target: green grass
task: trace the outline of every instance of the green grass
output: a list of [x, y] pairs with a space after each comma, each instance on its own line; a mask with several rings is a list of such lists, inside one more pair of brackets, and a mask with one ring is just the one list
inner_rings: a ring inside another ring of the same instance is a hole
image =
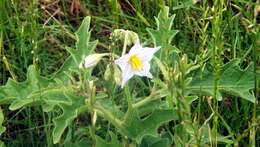
[[[204, 1], [193, 4], [188, 0], [184, 2], [177, 0], [173, 1], [169, 0], [149, 0], [145, 1], [133, 0], [99, 0], [98, 2], [94, 0], [77, 0], [78, 14], [76, 8], [71, 12], [71, 0], [61, 0], [56, 3], [47, 0], [42, 2], [37, 0], [28, 1], [0, 0], [0, 81], [1, 85], [5, 84], [9, 77], [18, 81], [25, 81], [27, 69], [30, 64], [34, 64], [43, 76], [47, 76], [58, 70], [68, 55], [65, 47], [70, 47], [75, 48], [75, 32], [83, 20], [84, 16], [88, 15], [92, 17], [91, 27], [92, 33], [92, 40], [98, 39], [99, 43], [96, 52], [107, 52], [111, 50], [118, 53], [120, 52], [120, 45], [110, 46], [109, 36], [112, 31], [119, 28], [135, 31], [146, 44], [151, 45], [152, 41], [145, 27], [156, 28], [154, 16], [156, 16], [164, 4], [170, 7], [170, 13], [176, 15], [173, 24], [173, 28], [180, 31], [173, 40], [172, 44], [176, 46], [182, 53], [186, 53], [189, 60], [199, 59], [200, 64], [203, 64], [203, 59], [210, 58], [210, 62], [215, 66], [215, 84], [218, 83], [219, 68], [227, 62], [237, 58], [242, 59], [241, 66], [245, 67], [251, 62], [255, 63], [256, 72], [260, 71], [260, 61], [259, 20], [260, 14], [259, 9], [260, 5], [258, 0], [257, 2], [242, 0], [224, 1], [226, 0]], [[207, 97], [201, 96], [198, 101], [192, 104], [190, 109], [192, 110], [190, 121], [200, 124], [204, 122], [211, 114], [209, 103], [212, 103], [212, 106], [215, 111], [212, 122], [209, 123], [215, 131], [227, 136], [230, 135], [236, 146], [260, 146], [260, 137], [259, 125], [260, 119], [260, 108], [259, 104], [253, 104], [241, 99], [227, 95], [224, 96], [224, 101], [218, 102], [215, 94], [211, 100]], [[1, 140], [8, 146], [30, 146], [34, 147], [43, 146], [60, 146], [52, 144], [52, 132], [51, 128], [53, 124], [51, 120], [54, 114], [50, 113], [44, 113], [40, 107], [25, 108], [20, 111], [9, 111], [6, 105], [1, 106], [5, 116], [4, 124], [7, 128], [6, 132], [1, 135]], [[98, 86], [104, 86], [110, 96], [116, 99], [115, 102], [126, 106], [128, 102], [118, 99], [124, 95], [130, 96], [129, 92], [134, 95], [143, 96], [148, 94], [151, 88], [148, 81], [137, 77], [136, 81], [140, 81], [136, 86], [143, 88], [134, 90], [133, 85], [137, 82], [131, 81], [128, 91], [120, 92], [115, 88], [115, 84], [108, 81], [101, 81], [97, 82]], [[76, 128], [87, 125], [88, 116], [82, 116], [75, 121], [74, 125], [70, 126], [70, 131], [76, 133]], [[112, 125], [104, 121], [99, 120], [99, 123], [107, 126], [107, 128], [102, 128], [95, 132], [104, 137], [109, 138], [107, 131], [115, 129]], [[96, 77], [102, 77], [106, 67], [101, 65], [95, 71]], [[257, 84], [254, 91], [256, 98], [259, 98], [259, 88]], [[172, 125], [164, 127], [171, 130]], [[108, 59], [103, 62], [111, 62]], [[214, 141], [213, 144], [218, 145]]]

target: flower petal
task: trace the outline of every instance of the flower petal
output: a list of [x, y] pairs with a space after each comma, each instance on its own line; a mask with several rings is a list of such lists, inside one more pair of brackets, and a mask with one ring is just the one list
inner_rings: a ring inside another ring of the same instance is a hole
[[132, 65], [126, 64], [125, 68], [126, 69], [122, 70], [122, 83], [121, 87], [123, 88], [124, 86], [130, 78], [134, 76], [134, 71], [131, 66]]
[[138, 54], [140, 52], [142, 52], [142, 47], [139, 41], [140, 40], [136, 41], [136, 42], [132, 48], [130, 49], [129, 54], [129, 55]]
[[140, 51], [137, 55], [140, 59], [141, 58], [142, 61], [144, 61], [148, 62], [152, 59], [153, 55], [162, 47], [151, 48], [145, 47], [147, 48], [143, 48], [141, 53]]
[[150, 66], [149, 62], [143, 62], [143, 67], [141, 71], [136, 71], [135, 74], [139, 76], [145, 76], [149, 78], [152, 78], [153, 77], [151, 73], [150, 72]]
[[119, 66], [121, 70], [121, 71], [125, 70], [126, 66], [128, 63], [129, 57], [131, 57], [127, 54], [125, 55], [124, 55], [118, 59], [116, 61], [115, 59], [115, 64], [119, 65]]

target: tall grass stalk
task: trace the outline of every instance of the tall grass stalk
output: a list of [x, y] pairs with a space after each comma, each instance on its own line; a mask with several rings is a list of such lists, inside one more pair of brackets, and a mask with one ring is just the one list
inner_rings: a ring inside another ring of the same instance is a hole
[[[200, 59], [199, 63], [201, 68], [200, 77], [202, 79], [203, 69], [204, 65], [203, 67], [203, 61], [205, 57], [204, 58], [205, 54], [205, 50], [207, 50], [206, 46], [207, 40], [207, 36], [208, 38], [207, 34], [208, 22], [206, 20], [208, 12], [207, 1], [203, 1], [201, 8], [202, 12], [201, 23], [200, 33], [201, 33], [200, 37], [201, 43], [199, 50], [200, 55]], [[202, 109], [201, 111], [202, 99], [202, 94], [201, 94], [199, 98], [198, 109], [198, 124], [200, 124]], [[203, 87], [200, 87], [200, 91], [202, 90], [201, 88]], [[201, 93], [203, 92], [199, 92]]]
[[214, 109], [213, 126], [213, 145], [217, 147], [218, 143], [218, 137], [217, 139], [218, 131], [218, 111], [219, 107], [218, 102], [219, 96], [218, 91], [218, 87], [220, 75], [219, 72], [220, 72], [220, 68], [222, 64], [221, 54], [223, 49], [222, 31], [221, 29], [223, 26], [222, 21], [222, 17], [224, 2], [223, 0], [215, 0], [212, 9], [213, 16], [212, 23], [212, 35], [213, 43], [212, 41], [213, 47], [211, 48], [213, 48], [211, 56], [213, 67], [214, 65], [214, 86], [213, 105]]
[[[196, 137], [191, 139], [198, 147], [204, 140], [200, 127], [205, 124], [207, 125], [210, 143], [208, 145], [216, 146], [221, 144], [218, 135], [227, 136], [232, 140], [235, 146], [259, 146], [258, 110], [259, 86], [256, 73], [259, 68], [259, 29], [256, 18], [252, 10], [259, 8], [259, 1], [234, 0], [230, 1], [220, 0], [211, 1], [203, 0], [189, 6], [185, 5], [191, 2], [191, 0], [146, 0], [134, 0], [130, 1], [112, 0], [96, 0], [76, 1], [81, 7], [79, 11], [87, 11], [83, 14], [68, 13], [71, 4], [71, 0], [61, 1], [44, 1], [34, 0], [30, 2], [13, 0], [0, 0], [0, 83], [4, 85], [9, 77], [17, 81], [25, 81], [27, 69], [30, 64], [34, 64], [42, 75], [47, 75], [58, 69], [64, 62], [68, 54], [65, 50], [65, 46], [73, 47], [76, 39], [74, 33], [84, 16], [91, 15], [91, 26], [92, 34], [91, 39], [98, 39], [99, 43], [96, 52], [102, 52], [121, 53], [123, 47], [117, 43], [110, 45], [112, 41], [108, 39], [110, 33], [116, 28], [120, 28], [137, 32], [141, 40], [147, 46], [152, 46], [152, 40], [146, 31], [146, 27], [157, 28], [154, 18], [158, 13], [164, 4], [169, 6], [170, 13], [176, 16], [172, 28], [180, 31], [171, 43], [188, 56], [193, 62], [199, 53], [198, 62], [201, 68], [201, 81], [204, 74], [204, 68], [209, 57], [214, 68], [214, 88], [213, 103], [204, 101], [203, 93], [199, 94], [199, 99], [188, 105], [186, 101], [185, 69], [181, 69], [180, 80], [177, 80], [172, 61], [174, 57], [168, 56], [162, 59], [168, 71], [169, 79], [166, 83], [170, 94], [165, 100], [174, 108], [176, 103], [181, 119], [168, 123], [168, 131], [162, 130], [173, 136], [177, 136], [183, 146], [187, 143], [187, 134], [195, 133]], [[11, 112], [6, 105], [1, 106], [6, 117], [3, 126], [7, 127], [7, 131], [1, 134], [1, 140], [8, 146], [53, 146], [52, 134], [53, 124], [52, 120], [60, 111], [52, 113], [46, 113], [38, 108], [25, 108], [16, 112]], [[238, 97], [231, 97], [224, 95], [227, 100], [218, 101], [218, 87], [220, 79], [220, 69], [222, 65], [236, 58], [241, 58], [241, 68], [253, 61], [254, 63], [255, 92], [256, 102], [252, 104]], [[151, 88], [154, 83], [144, 78], [134, 78], [135, 80], [130, 81], [124, 91], [116, 85], [112, 73], [109, 81], [103, 81], [104, 63], [93, 70], [95, 75], [99, 80], [95, 81], [98, 92], [105, 92], [112, 101], [124, 111], [128, 107], [136, 108], [150, 102], [150, 98], [136, 103], [134, 97], [148, 95], [153, 89]], [[114, 119], [112, 113], [107, 113], [104, 106], [99, 113], [103, 114], [105, 119], [98, 118], [97, 125], [88, 122], [84, 125], [89, 126], [91, 132], [82, 135], [94, 140], [96, 135], [106, 136], [106, 140], [110, 140], [109, 131], [114, 131], [119, 136], [115, 128], [120, 128], [121, 121]], [[126, 146], [131, 146], [133, 141], [122, 136], [119, 141], [124, 142]], [[78, 123], [72, 123], [70, 127], [73, 135], [77, 134]], [[184, 135], [175, 130], [180, 126], [190, 131]], [[114, 60], [112, 56], [110, 60], [105, 59], [101, 62], [112, 64]], [[77, 122], [86, 122], [89, 118], [79, 118]], [[96, 112], [91, 111], [92, 123]], [[156, 78], [162, 79], [158, 71]], [[170, 54], [172, 50], [168, 50], [165, 55]], [[161, 85], [159, 84], [153, 87], [155, 89]], [[173, 147], [177, 144], [172, 140]], [[129, 48], [125, 46], [125, 53]], [[57, 8], [62, 10], [56, 13]], [[110, 69], [113, 73], [113, 65]]]
[[[256, 50], [257, 48], [257, 38], [259, 38], [260, 37], [259, 32], [259, 27], [256, 27], [254, 31], [252, 32], [253, 48], [253, 54], [254, 70], [254, 77], [255, 81], [254, 83], [255, 89], [254, 87], [255, 95], [256, 99], [254, 105], [253, 103], [252, 118], [252, 129], [250, 131], [250, 138], [249, 143], [253, 145], [251, 146], [254, 147], [256, 146], [256, 130], [257, 122], [256, 117], [257, 107], [259, 95], [259, 88], [257, 86], [259, 85], [257, 80], [257, 74], [256, 69], [257, 71], [257, 55], [258, 55]], [[257, 25], [256, 18], [253, 19], [253, 24], [256, 25]], [[255, 9], [257, 9], [256, 7]]]

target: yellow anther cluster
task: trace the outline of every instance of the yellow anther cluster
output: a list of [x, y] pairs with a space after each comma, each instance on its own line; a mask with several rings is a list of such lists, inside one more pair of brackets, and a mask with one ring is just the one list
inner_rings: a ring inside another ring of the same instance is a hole
[[134, 70], [141, 70], [143, 66], [142, 67], [142, 63], [140, 59], [137, 55], [132, 55], [129, 60], [128, 62], [129, 62]]

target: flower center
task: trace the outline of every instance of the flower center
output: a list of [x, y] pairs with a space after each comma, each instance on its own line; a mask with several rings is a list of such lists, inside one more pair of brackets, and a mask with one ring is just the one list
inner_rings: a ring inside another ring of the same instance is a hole
[[143, 68], [142, 63], [140, 59], [137, 55], [132, 55], [129, 60], [128, 62], [129, 62], [134, 70], [141, 70], [142, 66]]

